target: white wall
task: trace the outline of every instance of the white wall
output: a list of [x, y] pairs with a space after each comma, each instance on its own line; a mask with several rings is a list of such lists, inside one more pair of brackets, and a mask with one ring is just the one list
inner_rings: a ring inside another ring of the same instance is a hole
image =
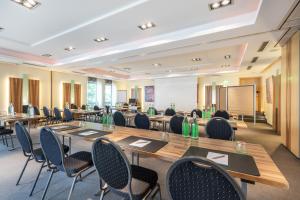
[[187, 111], [194, 109], [197, 105], [197, 77], [179, 77], [175, 78], [168, 78], [156, 79], [154, 80], [155, 90], [155, 107], [159, 110], [164, 110], [169, 107], [170, 107], [171, 102], [175, 104], [176, 110]]

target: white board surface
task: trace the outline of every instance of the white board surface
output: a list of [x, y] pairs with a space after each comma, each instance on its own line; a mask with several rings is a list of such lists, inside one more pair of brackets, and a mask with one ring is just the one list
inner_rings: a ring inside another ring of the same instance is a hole
[[168, 78], [156, 79], [154, 80], [155, 90], [155, 105], [156, 109], [160, 110], [164, 110], [169, 107], [172, 102], [173, 104], [174, 102], [176, 111], [190, 111], [195, 108], [196, 108], [197, 102], [197, 77], [178, 77], [174, 78]]

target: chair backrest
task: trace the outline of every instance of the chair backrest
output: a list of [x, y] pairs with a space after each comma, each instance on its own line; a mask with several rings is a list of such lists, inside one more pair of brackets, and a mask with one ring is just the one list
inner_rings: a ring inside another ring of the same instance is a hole
[[205, 127], [206, 134], [207, 134], [209, 138], [227, 140], [231, 140], [233, 135], [233, 131], [232, 127], [226, 119], [219, 117], [215, 117], [208, 121]]
[[116, 111], [113, 115], [114, 124], [117, 126], [126, 126], [126, 121], [124, 116], [120, 111]]
[[50, 113], [48, 108], [45, 106], [43, 108], [43, 112], [45, 117], [50, 117]]
[[184, 119], [184, 117], [180, 115], [175, 115], [171, 118], [170, 123], [170, 127], [173, 132], [177, 134], [182, 134], [182, 123]]
[[30, 106], [26, 105], [22, 105], [22, 112], [26, 114], [28, 113], [28, 107]]
[[99, 111], [100, 110], [99, 106], [95, 105], [94, 108], [94, 110]]
[[128, 187], [130, 195], [132, 194], [131, 189], [131, 179], [132, 181], [131, 167], [128, 160], [126, 156], [119, 146], [112, 142], [108, 139], [104, 137], [100, 137], [93, 143], [92, 150], [92, 156], [94, 165], [97, 171], [100, 178], [104, 180], [105, 184], [106, 182], [110, 189], [111, 188], [118, 191]]
[[217, 110], [214, 115], [214, 117], [221, 117], [225, 119], [229, 120], [230, 117], [228, 112], [224, 110]]
[[78, 109], [78, 106], [74, 104], [71, 104], [70, 108], [73, 109]]
[[41, 129], [40, 134], [40, 141], [43, 152], [48, 163], [49, 168], [50, 167], [49, 162], [57, 167], [63, 167], [64, 154], [62, 148], [62, 144], [59, 139], [53, 131], [49, 127], [45, 127]]
[[66, 108], [64, 110], [64, 120], [68, 122], [73, 120], [73, 116], [71, 110]]
[[173, 109], [169, 108], [167, 108], [165, 112], [165, 115], [168, 116], [172, 116], [176, 114], [176, 113]]
[[57, 120], [61, 120], [62, 118], [62, 116], [60, 110], [56, 107], [54, 107], [54, 111], [55, 119]]
[[240, 188], [233, 178], [223, 169], [213, 162], [208, 160], [204, 158], [196, 157], [186, 157], [179, 160], [172, 164], [167, 173], [167, 186], [168, 199], [175, 200], [207, 199], [234, 200], [245, 200], [245, 197]]
[[40, 112], [38, 107], [36, 106], [32, 107], [34, 108], [34, 114], [36, 115], [40, 115]]
[[200, 118], [202, 118], [202, 111], [199, 109], [194, 109], [193, 111], [192, 109], [191, 116], [192, 117], [193, 117], [193, 113], [196, 112], [196, 115]]
[[137, 128], [142, 129], [150, 129], [150, 121], [147, 115], [146, 115], [142, 113], [137, 113], [134, 119], [135, 125]]
[[86, 110], [86, 105], [82, 105], [81, 108], [82, 110]]
[[15, 125], [15, 129], [17, 138], [25, 155], [28, 156], [31, 154], [32, 154], [33, 149], [32, 140], [27, 130], [22, 123], [18, 122], [16, 122]]

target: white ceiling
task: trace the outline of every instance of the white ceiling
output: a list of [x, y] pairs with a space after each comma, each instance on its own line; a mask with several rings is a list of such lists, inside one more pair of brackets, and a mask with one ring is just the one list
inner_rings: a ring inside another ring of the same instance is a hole
[[[131, 78], [153, 78], [163, 76], [190, 75], [243, 71], [249, 64], [254, 55], [260, 57], [251, 70], [259, 72], [260, 68], [255, 66], [266, 66], [280, 56], [280, 48], [274, 47], [285, 31], [278, 29], [291, 8], [298, 0], [233, 0], [233, 5], [212, 11], [207, 6], [215, 0], [191, 0], [187, 1], [173, 0], [112, 0], [108, 1], [92, 0], [87, 1], [77, 0], [39, 0], [40, 6], [32, 10], [27, 9], [9, 0], [1, 0], [0, 5], [0, 27], [5, 28], [0, 33], [0, 60], [34, 63], [47, 66], [57, 70], [78, 71], [84, 68], [100, 68], [105, 70], [127, 75]], [[157, 24], [155, 28], [142, 31], [136, 26], [151, 21]], [[258, 54], [257, 50], [263, 41], [270, 41], [266, 49]], [[102, 36], [110, 39], [102, 43], [97, 43], [92, 40]], [[201, 57], [202, 62], [191, 62], [192, 57]], [[70, 46], [77, 48], [69, 53], [63, 49]], [[226, 54], [232, 55], [230, 60], [223, 59]], [[50, 58], [42, 57], [41, 54], [52, 54]], [[231, 65], [225, 69], [220, 66], [227, 63]], [[159, 63], [162, 65], [155, 68], [152, 63]], [[130, 67], [129, 71], [123, 70]]]

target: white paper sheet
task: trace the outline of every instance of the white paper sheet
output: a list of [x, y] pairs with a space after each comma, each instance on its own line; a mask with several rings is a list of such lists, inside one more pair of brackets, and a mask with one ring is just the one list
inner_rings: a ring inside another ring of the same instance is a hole
[[96, 131], [87, 131], [85, 132], [80, 133], [77, 135], [83, 136], [87, 136], [99, 133]]
[[226, 154], [217, 153], [213, 152], [208, 152], [207, 156], [207, 160], [208, 159], [216, 163], [223, 165], [228, 166], [228, 155]]
[[144, 147], [147, 145], [151, 143], [151, 141], [139, 139], [139, 140], [136, 141], [128, 145], [138, 147], [141, 147], [139, 148]]

